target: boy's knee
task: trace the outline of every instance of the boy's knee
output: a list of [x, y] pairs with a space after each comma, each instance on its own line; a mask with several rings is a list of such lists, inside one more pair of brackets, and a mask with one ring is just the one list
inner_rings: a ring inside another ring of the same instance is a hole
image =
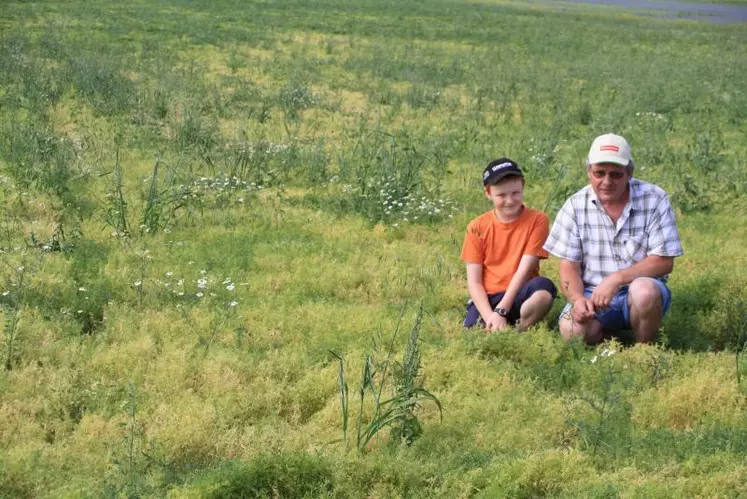
[[548, 277], [540, 276], [536, 278], [535, 292], [543, 291], [549, 294], [553, 299], [557, 294], [557, 290], [553, 282]]
[[545, 305], [551, 305], [553, 301], [554, 297], [549, 291], [545, 290], [540, 290], [534, 293], [536, 297], [540, 304]]

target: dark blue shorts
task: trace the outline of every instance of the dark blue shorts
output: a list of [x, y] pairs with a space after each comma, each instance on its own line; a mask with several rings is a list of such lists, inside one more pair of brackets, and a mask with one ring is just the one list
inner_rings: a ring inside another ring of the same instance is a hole
[[[520, 319], [520, 310], [523, 303], [533, 295], [537, 291], [543, 290], [549, 292], [554, 299], [557, 294], [556, 288], [552, 281], [546, 277], [538, 276], [528, 281], [520, 290], [515, 298], [507, 318], [508, 324], [514, 324]], [[468, 300], [466, 315], [463, 326], [468, 327], [472, 327], [478, 324], [478, 321], [482, 326], [484, 324], [481, 317], [472, 300]], [[495, 308], [504, 296], [505, 292], [501, 292], [488, 295], [491, 308]]]

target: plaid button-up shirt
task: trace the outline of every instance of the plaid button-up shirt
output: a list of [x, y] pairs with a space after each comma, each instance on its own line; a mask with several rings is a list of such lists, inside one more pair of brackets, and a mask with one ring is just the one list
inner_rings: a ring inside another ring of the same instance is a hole
[[596, 286], [608, 275], [631, 266], [650, 255], [676, 257], [684, 254], [676, 225], [674, 213], [665, 192], [657, 186], [634, 178], [629, 181], [630, 191], [629, 200], [616, 224], [608, 216], [590, 185], [583, 188], [569, 198], [558, 213], [544, 248], [556, 257], [581, 263], [583, 286]]

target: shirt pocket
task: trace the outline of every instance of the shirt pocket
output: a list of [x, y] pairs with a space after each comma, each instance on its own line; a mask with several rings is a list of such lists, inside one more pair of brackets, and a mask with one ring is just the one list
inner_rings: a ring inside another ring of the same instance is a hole
[[629, 258], [636, 263], [642, 260], [647, 256], [648, 250], [648, 237], [646, 233], [641, 233], [639, 234], [629, 236], [625, 243], [625, 248]]

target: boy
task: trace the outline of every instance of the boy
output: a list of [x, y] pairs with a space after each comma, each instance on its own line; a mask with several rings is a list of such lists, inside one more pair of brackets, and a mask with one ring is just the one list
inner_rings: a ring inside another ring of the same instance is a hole
[[539, 276], [539, 260], [548, 258], [548, 254], [543, 245], [549, 233], [549, 220], [545, 213], [523, 206], [524, 175], [518, 165], [508, 158], [500, 158], [490, 162], [483, 172], [484, 195], [493, 203], [493, 209], [472, 220], [468, 226], [460, 258], [466, 263], [468, 288], [471, 299], [468, 303], [464, 326], [484, 325], [491, 332], [503, 330], [516, 323], [518, 331], [523, 331], [542, 319], [550, 309], [557, 290], [549, 278]]

